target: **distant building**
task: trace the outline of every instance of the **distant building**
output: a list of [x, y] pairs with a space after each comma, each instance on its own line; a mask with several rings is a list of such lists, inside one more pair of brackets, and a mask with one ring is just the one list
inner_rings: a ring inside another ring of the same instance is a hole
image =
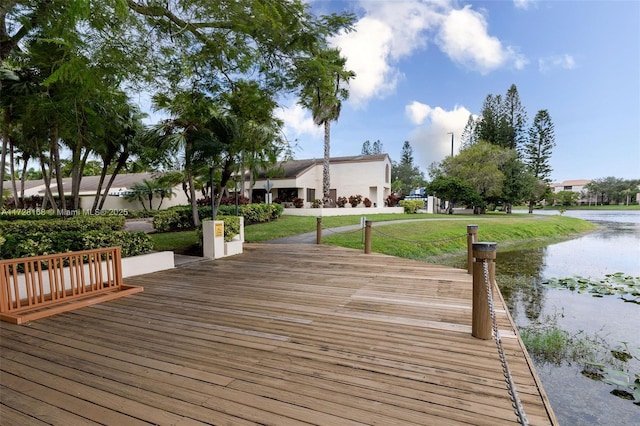
[[[266, 201], [268, 193], [273, 201], [278, 201], [289, 204], [296, 198], [302, 199], [306, 208], [310, 207], [314, 200], [321, 200], [323, 196], [323, 158], [318, 159], [310, 159], [294, 160], [278, 163], [267, 171], [261, 172], [253, 185], [247, 185], [249, 192], [247, 196], [254, 202]], [[338, 197], [346, 197], [360, 195], [380, 207], [384, 206], [385, 200], [391, 193], [391, 161], [388, 154], [375, 154], [344, 157], [335, 157], [330, 159], [330, 198], [335, 202]]]
[[581, 179], [576, 180], [566, 180], [560, 183], [553, 183], [550, 185], [552, 189], [554, 194], [558, 193], [562, 191], [570, 191], [575, 192], [580, 194], [580, 198], [578, 201], [579, 204], [596, 204], [598, 200], [596, 199], [597, 195], [589, 193], [586, 187], [592, 180]]
[[[143, 210], [142, 205], [137, 201], [127, 201], [124, 197], [131, 192], [130, 187], [137, 183], [141, 183], [145, 180], [154, 180], [155, 175], [151, 173], [128, 174], [124, 173], [116, 175], [102, 210]], [[91, 209], [98, 189], [100, 176], [83, 176], [81, 182], [79, 190], [80, 202], [80, 209], [86, 210]], [[172, 197], [163, 199], [155, 197], [152, 204], [154, 210], [160, 205], [164, 209], [175, 205], [188, 204], [187, 198], [180, 184], [173, 189]], [[25, 200], [35, 196], [41, 199], [45, 196], [45, 184], [43, 180], [25, 181]], [[65, 197], [70, 197], [72, 182], [71, 178], [62, 178]], [[60, 197], [56, 182], [52, 182], [50, 187], [54, 197]], [[103, 191], [111, 176], [106, 175], [103, 185]], [[148, 201], [144, 200], [148, 209]]]

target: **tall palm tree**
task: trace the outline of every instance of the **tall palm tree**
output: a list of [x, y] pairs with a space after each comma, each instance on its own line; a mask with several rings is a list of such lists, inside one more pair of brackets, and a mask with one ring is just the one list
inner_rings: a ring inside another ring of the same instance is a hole
[[355, 77], [355, 73], [346, 69], [346, 59], [340, 55], [339, 49], [328, 48], [321, 51], [313, 57], [300, 60], [299, 65], [300, 73], [298, 82], [301, 87], [299, 104], [310, 110], [315, 124], [324, 126], [323, 188], [323, 196], [325, 205], [334, 204], [330, 199], [330, 121], [337, 121], [340, 115], [342, 103], [348, 98], [349, 93], [346, 86], [351, 78]]

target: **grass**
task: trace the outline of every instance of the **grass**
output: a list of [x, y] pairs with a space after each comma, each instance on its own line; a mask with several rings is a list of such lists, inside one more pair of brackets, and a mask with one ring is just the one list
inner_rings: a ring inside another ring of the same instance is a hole
[[[481, 241], [497, 242], [499, 250], [504, 251], [524, 245], [546, 244], [551, 240], [563, 239], [594, 230], [596, 226], [588, 222], [575, 218], [560, 216], [537, 216], [521, 215], [490, 214], [481, 216], [449, 216], [448, 219], [463, 219], [461, 220], [439, 220], [387, 225], [373, 228], [372, 241], [372, 251], [390, 255], [432, 262], [436, 260], [439, 256], [466, 252], [466, 224], [479, 224], [479, 237]], [[362, 237], [359, 233], [334, 234], [323, 239], [323, 243], [359, 249], [363, 248]]]
[[[587, 206], [589, 205], [573, 206], [546, 206], [542, 208], [545, 210], [553, 210], [557, 211], [561, 209], [568, 210], [640, 210], [640, 204], [632, 204], [630, 205], [595, 205]], [[527, 207], [521, 207], [524, 208], [529, 208]]]
[[[523, 214], [511, 214], [496, 213], [479, 216], [468, 215], [383, 214], [367, 216], [367, 219], [377, 222], [408, 220], [412, 221], [373, 227], [372, 251], [397, 256], [422, 260], [433, 261], [439, 256], [455, 253], [463, 253], [466, 249], [466, 224], [478, 224], [480, 239], [484, 241], [494, 241], [499, 243], [499, 250], [507, 250], [515, 244], [542, 244], [554, 239], [560, 239], [594, 230], [595, 226], [583, 220], [561, 216], [534, 216]], [[317, 222], [316, 217], [284, 216], [272, 222], [247, 226], [245, 230], [245, 241], [250, 242], [260, 242], [315, 231]], [[193, 253], [199, 250], [196, 231], [183, 231], [179, 232], [151, 234], [155, 250], [171, 250], [181, 254]], [[323, 238], [323, 243], [358, 249], [363, 249], [362, 231], [329, 235]], [[335, 216], [322, 218], [322, 227], [329, 228], [360, 224], [361, 216]]]
[[154, 250], [161, 251], [173, 251], [178, 254], [198, 254], [201, 250], [199, 245], [197, 232], [194, 229], [190, 231], [171, 232], [163, 233], [155, 233], [149, 234], [154, 246]]

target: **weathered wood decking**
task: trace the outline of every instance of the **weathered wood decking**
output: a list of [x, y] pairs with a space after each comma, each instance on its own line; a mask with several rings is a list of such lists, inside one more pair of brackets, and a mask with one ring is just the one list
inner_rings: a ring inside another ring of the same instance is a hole
[[[467, 424], [490, 425], [518, 423], [506, 389], [494, 342], [471, 338], [471, 277], [461, 270], [334, 247], [309, 245], [245, 245], [245, 254], [128, 279], [127, 284], [144, 286], [145, 292], [23, 325], [0, 324], [0, 424], [25, 424], [203, 424], [342, 425]], [[499, 304], [499, 323], [508, 358], [530, 425], [557, 424], [503, 307]]]

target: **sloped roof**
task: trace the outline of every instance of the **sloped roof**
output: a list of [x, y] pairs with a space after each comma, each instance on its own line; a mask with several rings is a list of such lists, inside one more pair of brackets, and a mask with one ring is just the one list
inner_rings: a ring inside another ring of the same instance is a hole
[[[115, 190], [128, 188], [134, 184], [137, 183], [143, 182], [144, 179], [150, 180], [154, 179], [154, 174], [150, 173], [139, 173], [135, 174], [117, 174], [111, 187], [111, 191]], [[81, 194], [94, 194], [97, 190], [100, 176], [84, 176], [81, 180], [79, 192]], [[71, 192], [71, 178], [63, 178], [63, 187], [66, 195]], [[58, 194], [57, 184], [53, 181], [51, 184], [51, 190], [54, 195]], [[103, 191], [111, 176], [111, 175], [106, 175], [103, 185]], [[44, 188], [37, 192], [41, 194], [46, 193]], [[42, 185], [45, 184], [41, 181]]]
[[[278, 163], [268, 170], [261, 171], [258, 176], [258, 179], [278, 179], [298, 177], [314, 166], [323, 164], [323, 158], [318, 159], [312, 159], [290, 160]], [[388, 158], [388, 154], [376, 154], [372, 155], [360, 155], [356, 156], [330, 157], [330, 164], [342, 163], [365, 162], [376, 162], [383, 161]]]
[[584, 186], [591, 182], [591, 180], [579, 179], [575, 180], [566, 180], [560, 183], [555, 183], [551, 184], [552, 187], [567, 186]]

